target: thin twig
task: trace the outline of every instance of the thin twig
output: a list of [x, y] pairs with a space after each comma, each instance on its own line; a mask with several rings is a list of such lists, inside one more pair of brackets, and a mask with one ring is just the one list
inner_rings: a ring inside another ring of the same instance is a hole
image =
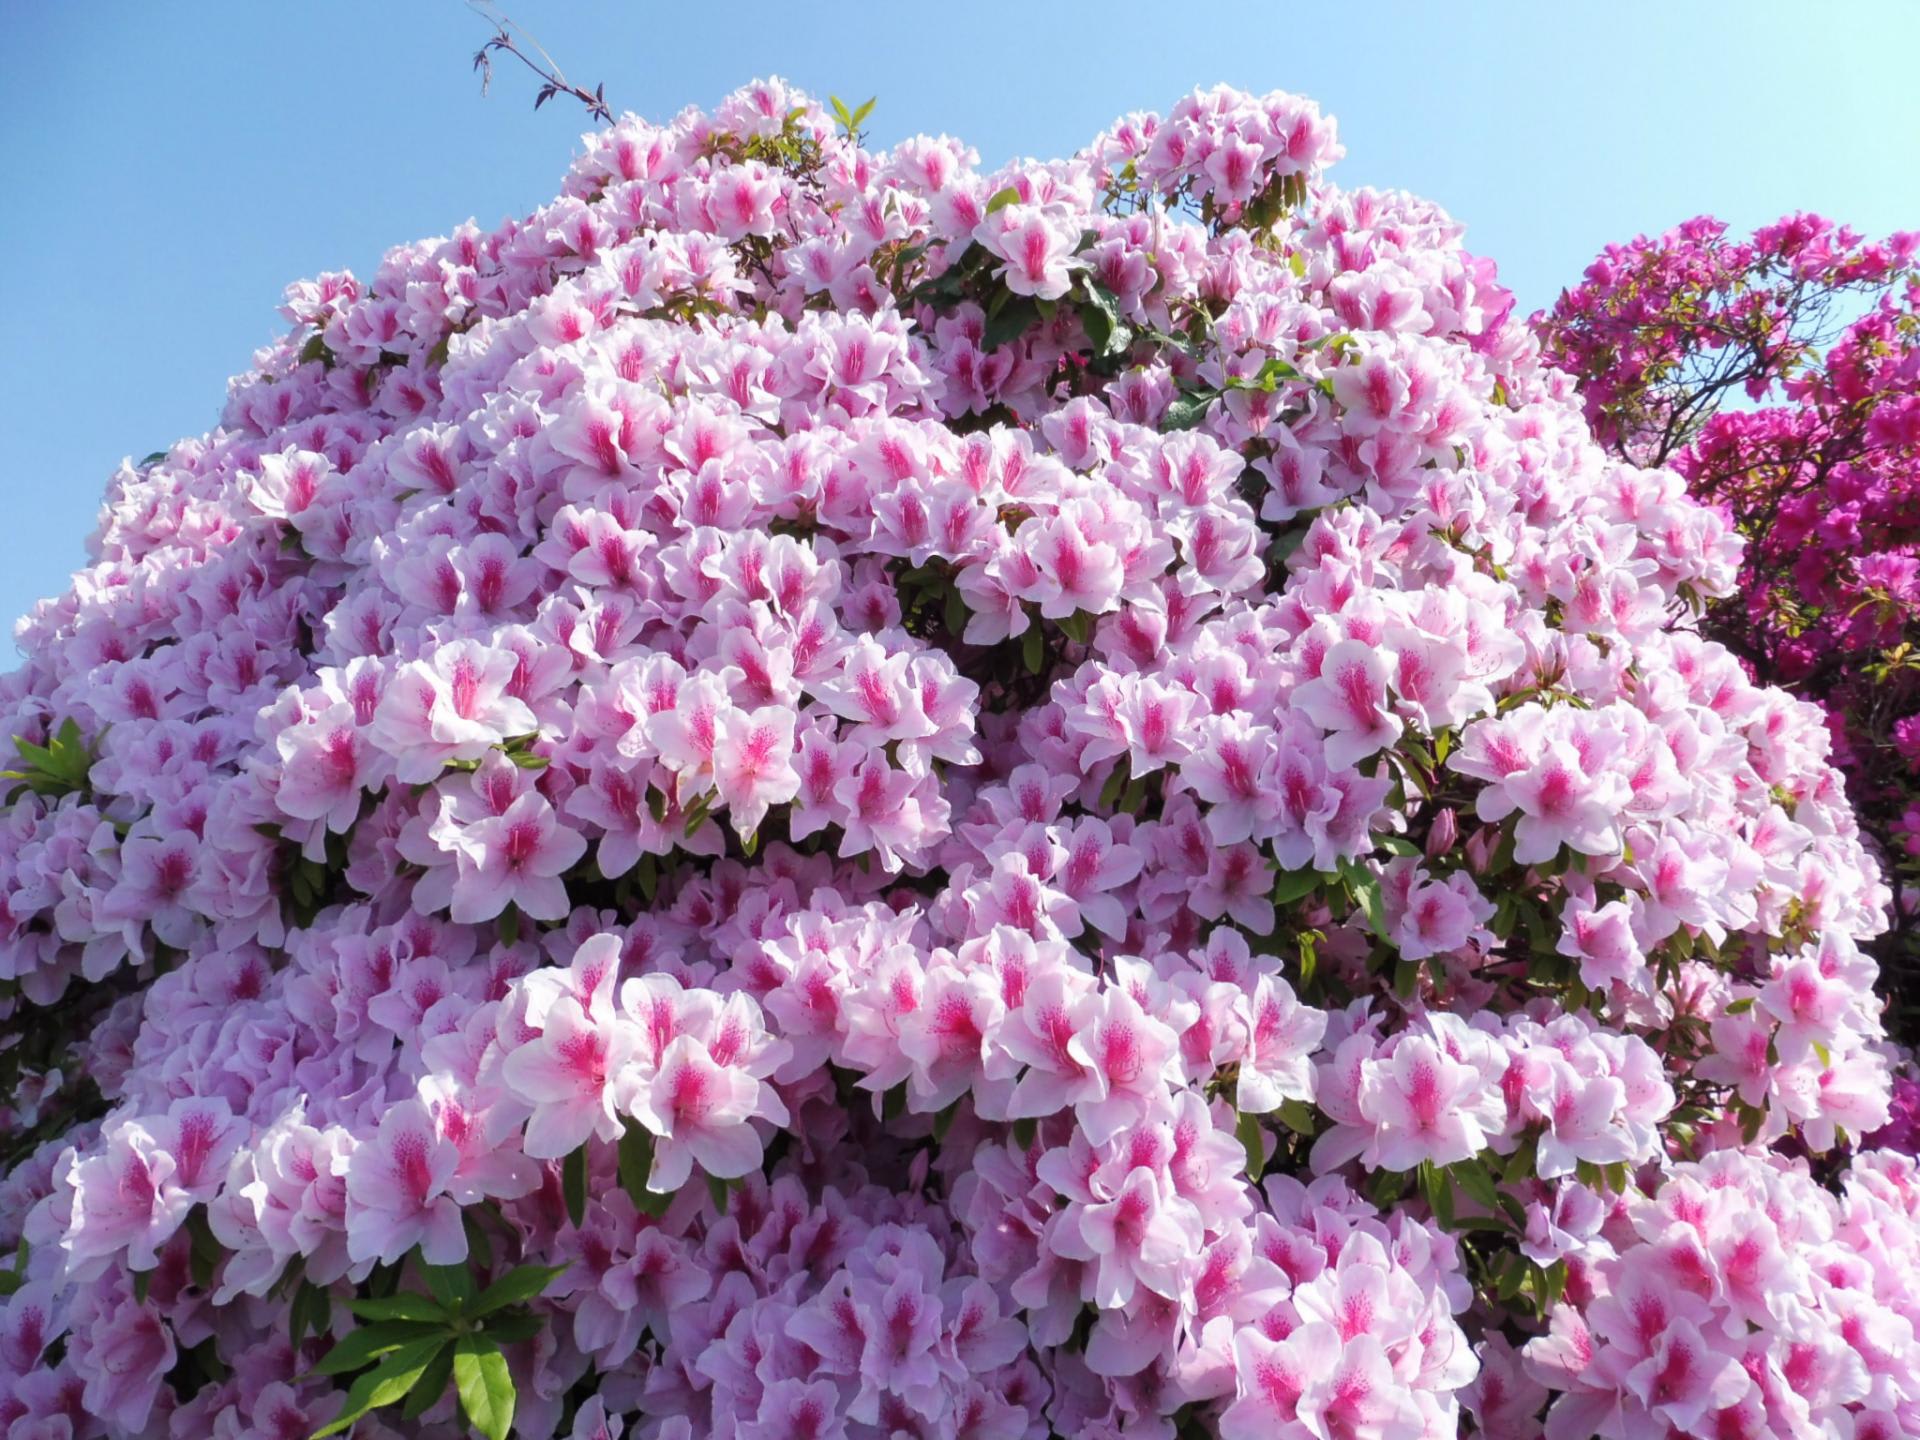
[[[473, 68], [481, 74], [483, 97], [488, 93], [492, 76], [492, 57], [495, 52], [512, 55], [543, 81], [533, 103], [536, 110], [557, 95], [566, 94], [580, 101], [593, 118], [603, 123], [612, 123], [613, 116], [604, 96], [604, 82], [590, 91], [569, 81], [542, 45], [529, 33], [498, 12], [488, 0], [468, 0], [468, 6], [492, 27], [494, 34], [474, 55]], [[519, 47], [522, 41], [540, 57], [538, 62]]]

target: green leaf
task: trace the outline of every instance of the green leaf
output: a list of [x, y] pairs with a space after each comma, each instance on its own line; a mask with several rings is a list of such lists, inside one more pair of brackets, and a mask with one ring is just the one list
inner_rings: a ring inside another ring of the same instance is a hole
[[1523, 1135], [1520, 1144], [1504, 1167], [1503, 1178], [1509, 1181], [1520, 1181], [1534, 1178], [1537, 1164], [1538, 1131], [1530, 1131]]
[[963, 595], [957, 585], [949, 584], [945, 593], [942, 619], [949, 634], [956, 638], [962, 635], [968, 623], [969, 612]]
[[1030, 674], [1039, 674], [1044, 660], [1044, 641], [1038, 623], [1031, 623], [1022, 640], [1022, 656], [1025, 667]]
[[1080, 308], [1079, 315], [1097, 360], [1113, 359], [1125, 354], [1133, 346], [1134, 330], [1120, 313], [1117, 295], [1087, 276], [1082, 276], [1081, 286], [1087, 298]]
[[874, 109], [877, 102], [877, 96], [871, 98], [852, 113], [852, 127], [856, 130], [863, 125]]
[[1259, 1181], [1265, 1169], [1264, 1129], [1257, 1114], [1241, 1113], [1238, 1117], [1236, 1130], [1246, 1152], [1246, 1171], [1248, 1179], [1256, 1185]]
[[469, 1265], [476, 1271], [490, 1271], [492, 1264], [492, 1242], [485, 1228], [480, 1222], [475, 1211], [468, 1209], [462, 1211], [462, 1221], [469, 1248]]
[[1503, 1255], [1496, 1273], [1495, 1298], [1503, 1302], [1509, 1301], [1519, 1294], [1529, 1275], [1529, 1264], [1519, 1253], [1509, 1251]]
[[564, 1271], [565, 1266], [522, 1265], [514, 1269], [481, 1292], [467, 1313], [475, 1317], [488, 1315], [507, 1306], [523, 1303], [541, 1294], [552, 1280]]
[[1020, 198], [1020, 191], [1015, 185], [1008, 185], [995, 193], [990, 197], [985, 208], [985, 215], [990, 216], [1009, 205], [1018, 202]]
[[350, 1389], [342, 1410], [330, 1423], [314, 1433], [313, 1440], [344, 1431], [369, 1410], [394, 1403], [408, 1394], [420, 1380], [431, 1362], [449, 1342], [450, 1336], [439, 1334], [406, 1345], [388, 1354], [378, 1366], [360, 1377]]
[[534, 1338], [544, 1330], [546, 1323], [544, 1317], [516, 1308], [511, 1308], [487, 1317], [481, 1321], [481, 1330], [501, 1344], [516, 1343]]
[[588, 1163], [587, 1146], [585, 1142], [562, 1161], [562, 1184], [566, 1211], [574, 1227], [578, 1228], [584, 1223], [588, 1185]]
[[727, 1213], [728, 1191], [727, 1182], [711, 1174], [705, 1174], [705, 1179], [710, 1199], [716, 1211], [723, 1216]]
[[436, 1404], [446, 1392], [451, 1375], [453, 1359], [453, 1346], [447, 1344], [428, 1363], [401, 1408], [400, 1415], [403, 1420], [417, 1420]]
[[1369, 1186], [1369, 1197], [1378, 1209], [1385, 1209], [1395, 1204], [1406, 1191], [1410, 1176], [1405, 1172], [1385, 1170], [1376, 1171]]
[[1732, 1016], [1747, 1013], [1753, 1009], [1756, 997], [1752, 996], [1746, 996], [1730, 1002], [1724, 1009], [1725, 1015]]
[[1194, 428], [1201, 422], [1211, 404], [1218, 397], [1218, 392], [1210, 389], [1181, 392], [1169, 406], [1161, 419], [1159, 428], [1164, 432], [1180, 431]]
[[1298, 901], [1313, 893], [1329, 878], [1320, 872], [1310, 869], [1281, 871], [1270, 899], [1275, 906], [1284, 906]]
[[1499, 1209], [1499, 1194], [1493, 1177], [1484, 1162], [1477, 1158], [1457, 1162], [1448, 1168], [1452, 1178], [1469, 1197], [1491, 1213]]
[[191, 1246], [190, 1255], [190, 1277], [194, 1285], [203, 1290], [212, 1288], [214, 1276], [225, 1251], [211, 1231], [204, 1206], [195, 1206], [189, 1213], [187, 1225]]
[[517, 1394], [505, 1359], [498, 1345], [486, 1337], [462, 1336], [454, 1348], [453, 1375], [462, 1408], [471, 1424], [490, 1440], [504, 1440], [511, 1428]]
[[684, 827], [686, 837], [691, 838], [706, 821], [711, 803], [714, 797], [712, 792], [706, 792], [696, 798], [691, 806], [687, 809]]
[[1277, 1113], [1282, 1123], [1297, 1134], [1311, 1138], [1317, 1130], [1312, 1108], [1303, 1100], [1291, 1098], [1284, 1100]]
[[313, 1368], [312, 1373], [318, 1375], [343, 1375], [366, 1367], [382, 1356], [411, 1343], [434, 1336], [447, 1336], [448, 1332], [444, 1321], [384, 1321], [360, 1327], [338, 1341]]
[[1387, 939], [1384, 915], [1384, 901], [1379, 878], [1357, 861], [1349, 859], [1340, 861], [1339, 872], [1368, 921], [1369, 927], [1378, 938]]
[[475, 1297], [477, 1288], [471, 1271], [466, 1264], [450, 1265], [429, 1264], [421, 1256], [419, 1263], [423, 1277], [433, 1298], [452, 1314], [461, 1314], [463, 1306]]
[[986, 321], [982, 343], [983, 351], [990, 353], [1021, 337], [1041, 319], [1038, 302], [1031, 296], [1014, 296], [1001, 305]]
[[358, 1318], [371, 1321], [388, 1320], [446, 1321], [451, 1318], [439, 1304], [429, 1297], [409, 1293], [377, 1298], [351, 1298], [346, 1302], [351, 1312]]
[[636, 1121], [628, 1119], [618, 1143], [617, 1157], [619, 1178], [623, 1188], [638, 1208], [651, 1194], [648, 1188], [653, 1162], [652, 1134]]
[[1276, 357], [1268, 359], [1254, 376], [1238, 378], [1232, 382], [1235, 388], [1254, 390], [1270, 393], [1276, 390], [1280, 381], [1301, 378], [1298, 370], [1286, 361]]
[[325, 341], [323, 333], [316, 331], [305, 343], [298, 355], [298, 363], [304, 364], [319, 361], [327, 368], [332, 368], [335, 362], [335, 358]]
[[1421, 1161], [1419, 1168], [1419, 1179], [1423, 1197], [1437, 1222], [1444, 1228], [1451, 1229], [1454, 1221], [1454, 1202], [1450, 1180], [1446, 1172], [1429, 1161]]
[[[385, 1299], [395, 1295], [404, 1266], [404, 1256], [400, 1261], [376, 1264], [365, 1281], [368, 1297], [376, 1299]], [[413, 1318], [392, 1316], [374, 1316], [370, 1318]], [[350, 1310], [353, 1304], [349, 1301]]]
[[302, 1276], [290, 1306], [289, 1320], [291, 1344], [297, 1349], [309, 1333], [317, 1337], [327, 1334], [331, 1326], [332, 1310], [332, 1298], [329, 1292]]
[[1421, 966], [1419, 961], [1401, 959], [1395, 963], [1392, 980], [1392, 988], [1396, 998], [1404, 1003], [1412, 1000], [1418, 989]]

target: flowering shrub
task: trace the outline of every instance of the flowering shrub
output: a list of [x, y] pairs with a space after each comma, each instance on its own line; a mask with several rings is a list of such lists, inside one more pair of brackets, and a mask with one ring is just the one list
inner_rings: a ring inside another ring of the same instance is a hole
[[22, 626], [28, 664], [4, 684], [21, 763], [1, 848], [11, 1168], [0, 1190], [0, 1418], [9, 1435], [655, 1437], [1314, 1437], [1912, 1434], [1920, 1424], [1920, 1176], [1899, 1156], [1846, 1154], [1891, 1114], [1871, 959], [1887, 896], [1845, 801], [1819, 710], [1750, 680], [1733, 653], [1694, 631], [1694, 601], [1735, 583], [1739, 538], [1671, 472], [1611, 460], [1458, 227], [1422, 201], [1330, 185], [1334, 127], [1304, 100], [1213, 91], [1121, 123], [1072, 160], [986, 171], [959, 141], [916, 138], [884, 153], [774, 81], [660, 128], [629, 117], [588, 139], [557, 200], [522, 220], [395, 249], [369, 281], [332, 274], [288, 292], [289, 331], [234, 387], [220, 428], [118, 475], [85, 573]]
[[1726, 510], [1747, 541], [1736, 592], [1711, 607], [1706, 630], [1734, 650], [1760, 677], [1824, 706], [1857, 814], [1898, 884], [1892, 897], [1889, 932], [1875, 945], [1894, 993], [1896, 1030], [1908, 1043], [1920, 1042], [1920, 850], [1920, 420], [1920, 234], [1900, 234], [1874, 244], [1817, 216], [1796, 214], [1738, 240], [1704, 216], [1657, 237], [1610, 247], [1537, 323], [1548, 358], [1577, 377], [1594, 434], [1624, 459], [1677, 468], [1697, 498]]

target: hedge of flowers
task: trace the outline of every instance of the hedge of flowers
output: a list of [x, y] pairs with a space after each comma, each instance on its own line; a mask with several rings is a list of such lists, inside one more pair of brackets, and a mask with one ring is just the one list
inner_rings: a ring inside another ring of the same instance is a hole
[[1694, 616], [1735, 584], [1740, 538], [1673, 473], [1611, 459], [1459, 226], [1420, 200], [1329, 184], [1335, 127], [1305, 100], [1214, 90], [1121, 122], [1071, 160], [990, 169], [948, 137], [868, 150], [856, 116], [767, 81], [661, 127], [630, 117], [588, 138], [556, 200], [523, 219], [397, 248], [368, 280], [331, 274], [288, 291], [288, 331], [233, 387], [219, 429], [120, 472], [75, 588], [22, 626], [27, 662], [2, 688], [20, 760], [0, 843], [8, 1172], [0, 1190], [0, 1418], [8, 1439], [109, 1436], [868, 1437], [1255, 1437], [1899, 1435], [1920, 1430], [1920, 1172], [1856, 1142], [1890, 1116], [1873, 960], [1888, 896], [1847, 805], [1820, 710], [1755, 682]]
[[1549, 313], [1534, 318], [1548, 358], [1580, 380], [1585, 411], [1597, 437], [1622, 458], [1677, 468], [1697, 498], [1725, 509], [1747, 541], [1736, 591], [1711, 607], [1705, 630], [1738, 653], [1758, 676], [1826, 707], [1855, 810], [1895, 884], [1888, 932], [1874, 943], [1895, 1000], [1891, 1026], [1906, 1044], [1920, 1042], [1920, 775], [1920, 342], [1920, 232], [1872, 242], [1819, 216], [1799, 213], [1739, 238], [1710, 216], [1606, 250]]

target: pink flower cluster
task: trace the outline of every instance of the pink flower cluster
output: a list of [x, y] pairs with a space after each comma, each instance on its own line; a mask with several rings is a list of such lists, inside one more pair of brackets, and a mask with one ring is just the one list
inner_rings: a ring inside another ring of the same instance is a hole
[[1617, 454], [1644, 463], [1673, 464], [1697, 498], [1723, 509], [1747, 539], [1737, 591], [1711, 608], [1706, 629], [1743, 657], [1761, 680], [1782, 685], [1826, 708], [1853, 804], [1896, 885], [1889, 931], [1874, 946], [1888, 971], [1902, 1042], [1919, 1040], [1913, 977], [1920, 939], [1920, 724], [1911, 657], [1920, 623], [1920, 232], [1872, 242], [1817, 215], [1790, 215], [1741, 239], [1707, 216], [1606, 251], [1536, 324], [1548, 357], [1576, 377], [1595, 433]]
[[[1843, 795], [1820, 711], [1763, 686], [1695, 627], [1692, 601], [1733, 586], [1741, 542], [1672, 472], [1609, 459], [1459, 226], [1420, 200], [1331, 185], [1334, 127], [1308, 101], [1215, 90], [1122, 122], [1074, 158], [991, 170], [944, 136], [870, 152], [804, 95], [767, 81], [661, 127], [630, 116], [588, 138], [557, 200], [524, 218], [394, 249], [369, 279], [331, 274], [287, 292], [289, 331], [233, 387], [220, 427], [117, 476], [85, 572], [20, 627], [27, 663], [0, 687], [19, 758], [0, 835], [0, 1246], [0, 1433], [8, 1439], [309, 1435], [342, 1411], [355, 1369], [452, 1294], [552, 1265], [499, 1329], [518, 1435], [586, 1440], [1155, 1437], [1409, 1440], [1452, 1433], [1912, 1434], [1920, 1233], [1910, 1166], [1852, 1148], [1892, 1114], [1871, 940], [1889, 899]], [[441, 1376], [354, 1422], [361, 1437], [462, 1434], [472, 1387]]]

